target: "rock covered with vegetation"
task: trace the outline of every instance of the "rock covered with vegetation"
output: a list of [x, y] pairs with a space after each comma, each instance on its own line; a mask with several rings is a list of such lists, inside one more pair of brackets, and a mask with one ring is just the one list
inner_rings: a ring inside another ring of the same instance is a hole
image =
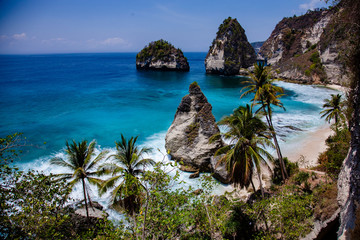
[[178, 48], [176, 49], [173, 45], [166, 41], [161, 39], [162, 40], [155, 41], [150, 43], [136, 55], [136, 65], [137, 69], [146, 70], [174, 71], [189, 71], [190, 67], [188, 62], [182, 51]]
[[[216, 150], [220, 148], [223, 144], [221, 139], [209, 143], [209, 138], [220, 131], [216, 123], [215, 118], [212, 113], [212, 107], [196, 82], [193, 82], [189, 88], [189, 94], [182, 98], [181, 102], [177, 109], [174, 120], [166, 135], [166, 149], [170, 154], [174, 160], [181, 162], [185, 167], [182, 168], [189, 171], [217, 171], [211, 164], [211, 160]], [[220, 172], [219, 175], [224, 176]]]
[[216, 37], [211, 45], [205, 60], [205, 66], [207, 74], [208, 73], [230, 75], [235, 75], [239, 74], [240, 68], [246, 68], [251, 66], [256, 60], [256, 56], [255, 51], [251, 45], [248, 41], [246, 36], [245, 31], [238, 22], [236, 18], [232, 19], [233, 18], [229, 17], [220, 25]]
[[268, 59], [268, 63], [272, 65], [276, 71], [277, 77], [294, 80], [304, 83], [330, 83], [343, 85], [348, 81], [349, 77], [346, 73], [347, 69], [344, 59], [345, 51], [349, 43], [346, 41], [345, 32], [346, 27], [338, 23], [341, 17], [341, 7], [337, 6], [330, 9], [316, 9], [313, 11], [309, 10], [305, 15], [289, 17], [283, 19], [278, 23], [273, 31], [261, 48], [259, 54], [263, 57]]

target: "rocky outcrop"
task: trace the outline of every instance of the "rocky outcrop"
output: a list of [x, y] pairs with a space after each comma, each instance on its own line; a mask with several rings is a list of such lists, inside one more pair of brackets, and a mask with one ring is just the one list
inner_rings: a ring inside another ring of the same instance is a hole
[[[350, 127], [351, 137], [350, 148], [347, 156], [343, 163], [341, 171], [338, 180], [338, 202], [341, 208], [340, 217], [340, 227], [338, 233], [339, 239], [355, 239], [359, 237], [360, 227], [360, 46], [359, 45], [353, 50], [357, 53], [353, 55], [352, 59], [354, 64], [352, 68], [353, 77], [352, 82], [352, 90], [351, 88], [349, 103], [351, 103], [353, 108], [352, 119]], [[360, 9], [360, 4], [357, 4], [359, 12]], [[355, 40], [359, 43], [359, 39]], [[358, 23], [360, 25], [360, 19]]]
[[338, 209], [330, 218], [324, 221], [315, 221], [314, 223], [313, 230], [303, 238], [300, 239], [304, 240], [311, 240], [330, 239], [326, 237], [329, 236], [334, 230], [338, 226], [340, 209]]
[[138, 70], [148, 70], [171, 71], [189, 71], [190, 67], [186, 57], [184, 57], [183, 52], [179, 49], [177, 49], [172, 45], [163, 39], [153, 42], [152, 42], [138, 53], [136, 57], [136, 66]]
[[196, 82], [193, 82], [189, 88], [189, 95], [184, 96], [177, 109], [174, 120], [167, 132], [165, 142], [166, 142], [165, 147], [168, 153], [171, 155], [172, 159], [180, 162], [186, 166], [181, 169], [191, 169], [191, 171], [210, 172], [214, 172], [223, 177], [218, 178], [220, 181], [228, 183], [230, 181], [221, 181], [227, 178], [221, 169], [221, 165], [218, 170], [212, 163], [212, 158], [217, 149], [224, 145], [223, 144], [221, 138], [211, 143], [209, 141], [210, 137], [219, 132], [219, 128], [216, 124], [215, 119], [212, 113], [212, 107]]
[[341, 38], [329, 37], [334, 35], [334, 21], [339, 18], [338, 13], [340, 9], [336, 7], [330, 10], [324, 9], [318, 9], [314, 11], [309, 10], [307, 14], [297, 17], [296, 16], [282, 19], [276, 26], [274, 30], [258, 52], [260, 56], [268, 59], [268, 64], [271, 64], [276, 71], [274, 73], [275, 77], [294, 80], [304, 83], [325, 83], [340, 84], [344, 85], [348, 81], [348, 77], [344, 60], [341, 56], [341, 48], [338, 47], [343, 44]]
[[206, 72], [212, 74], [235, 75], [239, 74], [240, 68], [246, 68], [252, 65], [256, 61], [256, 57], [255, 50], [248, 41], [246, 36], [245, 31], [241, 26], [236, 19], [229, 17], [220, 25], [218, 30], [217, 35], [212, 44], [207, 55], [205, 60], [205, 64]]

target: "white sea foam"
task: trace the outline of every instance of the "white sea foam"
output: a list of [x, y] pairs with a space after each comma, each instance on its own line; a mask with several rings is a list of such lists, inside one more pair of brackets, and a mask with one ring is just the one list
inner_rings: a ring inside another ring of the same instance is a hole
[[288, 90], [293, 91], [296, 93], [293, 100], [306, 103], [313, 104], [318, 106], [322, 106], [325, 99], [329, 98], [330, 94], [340, 93], [341, 92], [333, 89], [322, 87], [314, 85], [305, 85], [286, 82], [280, 81], [279, 81], [275, 84], [283, 88]]
[[[280, 112], [274, 113], [273, 120], [274, 125], [279, 135], [281, 147], [285, 144], [290, 144], [301, 136], [313, 131], [323, 125], [324, 121], [318, 113], [311, 112], [306, 110], [292, 110], [291, 113], [285, 112]], [[321, 107], [325, 99], [329, 98], [330, 94], [338, 93], [335, 90], [306, 85], [302, 85], [284, 82], [277, 82], [277, 85], [296, 93], [293, 100], [312, 104]], [[44, 172], [46, 174], [56, 174], [68, 172], [68, 170], [62, 167], [50, 165], [50, 159], [56, 157], [67, 158], [62, 148], [58, 153], [43, 157], [29, 163], [19, 165], [20, 169], [32, 169]], [[166, 130], [152, 135], [145, 140], [141, 147], [150, 147], [154, 150], [148, 156], [156, 161], [162, 161], [167, 162], [171, 161], [166, 154], [165, 145], [165, 140]], [[122, 219], [122, 215], [114, 211], [109, 208], [110, 193], [107, 193], [100, 197], [95, 186], [90, 186], [90, 195], [93, 201], [97, 201], [105, 207], [105, 211], [109, 214], [109, 218], [115, 220]], [[180, 179], [184, 184], [175, 186], [185, 188], [190, 186], [194, 189], [200, 188], [201, 184], [200, 179], [189, 179], [190, 173], [180, 171], [179, 169], [167, 169], [171, 175], [175, 175], [176, 171], [179, 171]], [[83, 200], [82, 186], [79, 183], [71, 194], [71, 198], [78, 200]], [[218, 184], [213, 194], [221, 194], [226, 191], [231, 192], [234, 188], [230, 185]], [[110, 154], [115, 153], [116, 148], [106, 148]], [[99, 146], [96, 150], [96, 154], [105, 149]], [[275, 151], [269, 148], [269, 152], [275, 155]], [[226, 131], [224, 127], [220, 127], [222, 132]], [[296, 129], [301, 129], [302, 131]]]

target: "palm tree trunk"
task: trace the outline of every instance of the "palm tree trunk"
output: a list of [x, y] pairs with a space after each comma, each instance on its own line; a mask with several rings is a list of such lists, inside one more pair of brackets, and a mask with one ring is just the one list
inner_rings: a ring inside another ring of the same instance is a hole
[[278, 142], [275, 130], [272, 123], [270, 104], [267, 105], [268, 110], [266, 112], [266, 119], [268, 123], [270, 129], [274, 142], [278, 157], [283, 180], [287, 179], [288, 177], [288, 176], [281, 152]]
[[250, 178], [250, 182], [254, 191], [255, 194], [256, 190], [254, 184], [252, 180], [252, 178]]
[[83, 179], [82, 177], [83, 191], [85, 204], [87, 219], [89, 219], [89, 215], [87, 203], [86, 190], [84, 177]]

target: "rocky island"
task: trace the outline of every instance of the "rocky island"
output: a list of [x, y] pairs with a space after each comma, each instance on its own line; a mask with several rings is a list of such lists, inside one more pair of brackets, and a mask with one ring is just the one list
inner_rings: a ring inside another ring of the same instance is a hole
[[161, 40], [155, 41], [150, 43], [136, 55], [136, 68], [139, 70], [148, 70], [171, 71], [189, 71], [190, 67], [188, 62], [182, 51], [178, 48], [175, 48], [172, 44], [162, 39]]
[[166, 149], [174, 160], [181, 162], [182, 166], [181, 169], [185, 171], [194, 172], [213, 172], [215, 178], [224, 183], [229, 183], [230, 177], [226, 170], [224, 165], [215, 166], [217, 161], [214, 157], [214, 153], [224, 144], [220, 138], [209, 144], [209, 138], [220, 131], [216, 123], [215, 118], [212, 113], [212, 107], [196, 82], [193, 82], [189, 88], [189, 94], [183, 97], [180, 104], [177, 109], [174, 120], [166, 135], [166, 143], [165, 147]]
[[240, 68], [247, 68], [251, 66], [256, 61], [256, 57], [255, 50], [248, 41], [246, 36], [245, 31], [238, 22], [236, 18], [233, 19], [230, 17], [223, 21], [223, 23], [219, 26], [217, 34], [210, 48], [206, 57], [205, 62], [206, 73], [216, 74], [231, 75], [235, 75], [239, 74]]

